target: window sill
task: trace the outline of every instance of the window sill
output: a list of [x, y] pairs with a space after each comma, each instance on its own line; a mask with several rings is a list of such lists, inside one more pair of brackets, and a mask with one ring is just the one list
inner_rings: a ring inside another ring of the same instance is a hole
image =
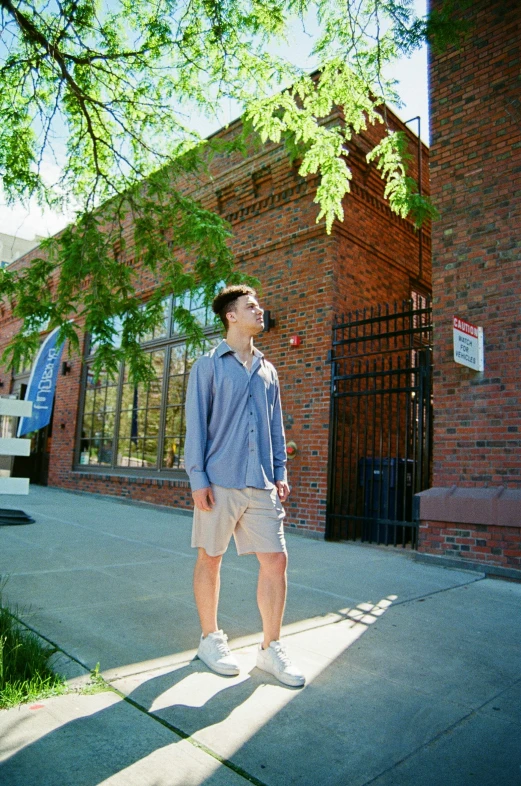
[[161, 473], [150, 474], [142, 473], [136, 474], [123, 471], [120, 472], [110, 468], [95, 468], [87, 469], [84, 465], [80, 465], [73, 468], [72, 473], [73, 477], [80, 479], [89, 479], [98, 478], [104, 481], [109, 481], [133, 483], [147, 483], [152, 486], [182, 488], [190, 488], [189, 480], [185, 472], [175, 476]]

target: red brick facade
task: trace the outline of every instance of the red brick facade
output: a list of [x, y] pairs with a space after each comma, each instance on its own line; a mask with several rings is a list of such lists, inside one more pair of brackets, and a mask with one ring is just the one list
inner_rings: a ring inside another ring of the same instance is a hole
[[521, 556], [519, 548], [519, 532], [518, 528], [478, 525], [460, 525], [433, 521], [424, 523], [420, 531], [422, 547], [422, 552], [436, 554], [441, 553], [448, 557], [466, 559], [482, 564], [487, 569], [499, 567], [508, 571], [521, 571]]
[[[262, 303], [276, 319], [276, 327], [260, 337], [257, 343], [279, 370], [287, 438], [297, 443], [299, 453], [288, 465], [292, 492], [287, 508], [287, 525], [318, 535], [324, 534], [329, 426], [330, 367], [327, 362], [333, 316], [357, 308], [410, 297], [411, 281], [418, 278], [418, 235], [410, 222], [394, 217], [383, 198], [383, 184], [374, 167], [366, 164], [365, 155], [382, 135], [383, 127], [375, 127], [356, 138], [352, 149], [353, 191], [345, 200], [345, 219], [328, 237], [323, 226], [315, 223], [318, 208], [313, 202], [317, 182], [313, 178], [301, 179], [281, 146], [268, 145], [245, 159], [238, 156], [217, 156], [212, 163], [214, 181], [201, 187], [199, 194], [204, 205], [219, 210], [231, 223], [234, 234], [232, 246], [239, 267], [262, 280]], [[81, 375], [81, 359], [75, 358], [69, 376], [58, 378], [49, 477], [49, 485], [119, 496], [167, 505], [192, 506], [187, 480], [157, 473], [155, 477], [125, 477], [91, 472], [73, 465]], [[430, 243], [428, 230], [423, 233], [424, 262], [420, 283], [430, 287]], [[6, 315], [0, 327], [4, 346], [12, 328]], [[290, 346], [290, 336], [299, 335], [303, 341], [299, 347]], [[424, 184], [427, 180], [427, 150], [423, 148]], [[412, 158], [416, 156], [416, 139], [410, 133]], [[396, 129], [404, 126], [390, 115]], [[144, 292], [152, 285], [143, 281]]]
[[[434, 403], [435, 412], [433, 492], [422, 495], [429, 508], [422, 530], [420, 550], [447, 556], [456, 553], [463, 559], [515, 569], [521, 566], [521, 402], [520, 393], [521, 351], [520, 310], [521, 278], [519, 229], [521, 222], [521, 82], [519, 65], [521, 53], [521, 5], [517, 2], [477, 0], [465, 12], [472, 26], [461, 48], [431, 55], [430, 74], [432, 131], [431, 144], [431, 194], [442, 216], [433, 227], [434, 362], [435, 366]], [[505, 487], [516, 500], [517, 514], [507, 530], [501, 517], [491, 524], [469, 527], [464, 510], [453, 515], [449, 497], [434, 491], [467, 489], [468, 507], [475, 509], [481, 491], [487, 488], [500, 497]], [[484, 328], [485, 370], [481, 373], [458, 365], [453, 361], [452, 319], [454, 315]], [[460, 537], [454, 533], [462, 531], [470, 533]]]

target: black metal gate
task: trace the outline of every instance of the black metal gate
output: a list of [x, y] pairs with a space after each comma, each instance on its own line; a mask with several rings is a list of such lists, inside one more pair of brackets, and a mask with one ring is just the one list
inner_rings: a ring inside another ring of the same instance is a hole
[[329, 360], [331, 364], [331, 401], [326, 538], [330, 540], [359, 540], [415, 548], [417, 544], [418, 525], [414, 512], [414, 494], [430, 486], [432, 429], [432, 308], [427, 298], [422, 296], [393, 307], [386, 306], [349, 314], [348, 322], [336, 322], [333, 328], [333, 342]]

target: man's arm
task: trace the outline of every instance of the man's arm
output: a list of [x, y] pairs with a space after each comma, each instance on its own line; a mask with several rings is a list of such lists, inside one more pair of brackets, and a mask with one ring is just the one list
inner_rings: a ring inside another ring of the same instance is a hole
[[287, 459], [286, 446], [281, 403], [278, 377], [275, 374], [275, 396], [273, 410], [271, 429], [275, 484], [278, 490], [279, 497], [283, 503], [289, 495], [290, 491], [287, 480], [287, 471], [286, 467]]
[[189, 478], [195, 505], [202, 510], [209, 510], [214, 501], [210, 483], [205, 470], [205, 456], [207, 440], [208, 422], [211, 407], [212, 389], [211, 359], [205, 357], [198, 360], [193, 366], [189, 376], [185, 406], [186, 422], [185, 457], [185, 465]]

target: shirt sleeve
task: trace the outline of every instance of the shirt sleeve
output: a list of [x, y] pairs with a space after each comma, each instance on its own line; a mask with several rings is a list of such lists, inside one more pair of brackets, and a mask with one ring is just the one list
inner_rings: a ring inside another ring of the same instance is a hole
[[279, 382], [275, 372], [275, 393], [273, 409], [271, 429], [273, 457], [274, 477], [275, 482], [280, 481], [287, 482], [287, 470], [286, 468], [287, 458], [285, 436], [283, 421]]
[[208, 422], [212, 398], [212, 390], [211, 359], [204, 357], [195, 362], [191, 370], [188, 382], [185, 406], [186, 434], [185, 443], [185, 467], [188, 474], [192, 492], [211, 485], [205, 470], [205, 458], [207, 442]]

